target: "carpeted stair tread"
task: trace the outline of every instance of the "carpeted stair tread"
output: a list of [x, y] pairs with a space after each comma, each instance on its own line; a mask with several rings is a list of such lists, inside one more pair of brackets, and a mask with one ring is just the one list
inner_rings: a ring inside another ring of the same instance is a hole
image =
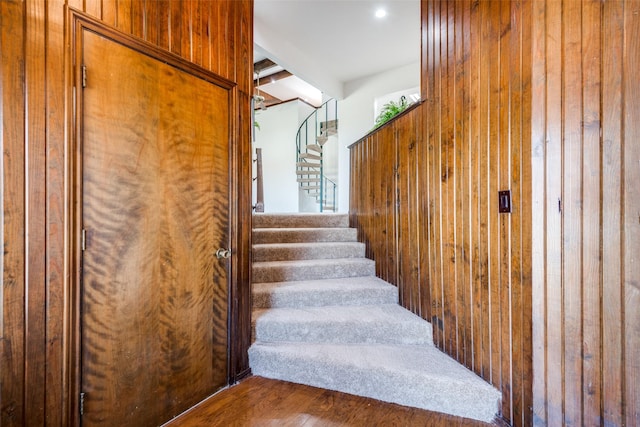
[[283, 260], [320, 259], [351, 258], [365, 257], [365, 244], [358, 242], [324, 242], [316, 243], [304, 242], [302, 243], [287, 243], [257, 244], [253, 245], [253, 261], [257, 262]]
[[283, 308], [255, 310], [253, 316], [256, 340], [265, 342], [284, 341], [347, 343], [412, 344], [433, 344], [431, 325], [416, 315], [396, 304], [383, 304], [385, 305], [335, 306], [296, 308]]
[[252, 298], [254, 308], [299, 307], [310, 307], [344, 305], [358, 305], [391, 304], [398, 302], [398, 291], [396, 287], [374, 276], [311, 280], [258, 283], [253, 284]]
[[250, 364], [254, 375], [294, 382], [373, 398], [384, 401], [490, 422], [494, 419], [500, 400], [500, 392], [451, 358], [431, 345], [416, 346], [356, 344], [272, 343], [253, 343], [249, 351]]
[[304, 213], [288, 214], [284, 213], [268, 214], [262, 214], [258, 213], [253, 215], [253, 229], [264, 228], [294, 228], [299, 227], [306, 228], [321, 227], [325, 228], [330, 227], [349, 227], [349, 218], [347, 214], [325, 213], [320, 214], [316, 213]]
[[253, 230], [253, 244], [278, 243], [320, 242], [357, 242], [357, 230], [353, 228], [263, 228]]
[[288, 261], [280, 261], [254, 262], [252, 268], [252, 275], [254, 282], [272, 282], [292, 280], [304, 280], [328, 278], [354, 277], [359, 276], [375, 275], [375, 262], [365, 258], [342, 258], [340, 259], [300, 260]]

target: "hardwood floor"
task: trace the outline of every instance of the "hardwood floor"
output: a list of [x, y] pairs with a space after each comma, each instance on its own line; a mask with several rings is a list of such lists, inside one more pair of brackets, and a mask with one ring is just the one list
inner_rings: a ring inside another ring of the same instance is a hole
[[488, 426], [489, 424], [457, 417], [398, 405], [313, 387], [257, 377], [251, 377], [211, 397], [196, 407], [167, 423], [163, 427], [220, 426], [276, 426], [280, 427], [309, 426], [335, 427], [342, 426], [419, 426], [442, 427], [458, 426], [463, 427]]

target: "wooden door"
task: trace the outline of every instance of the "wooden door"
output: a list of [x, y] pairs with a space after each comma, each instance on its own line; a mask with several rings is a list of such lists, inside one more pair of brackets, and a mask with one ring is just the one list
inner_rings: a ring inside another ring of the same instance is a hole
[[83, 425], [136, 426], [158, 425], [192, 406], [228, 383], [228, 281], [227, 260], [215, 258], [216, 249], [229, 246], [229, 91], [88, 30], [83, 30], [82, 55], [86, 73], [86, 87], [82, 91], [81, 192], [82, 224], [86, 237], [82, 258], [81, 319], [81, 381]]

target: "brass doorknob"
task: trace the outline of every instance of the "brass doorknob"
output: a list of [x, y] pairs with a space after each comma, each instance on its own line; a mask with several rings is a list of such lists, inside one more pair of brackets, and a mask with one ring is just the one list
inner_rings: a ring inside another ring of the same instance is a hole
[[219, 259], [226, 259], [230, 257], [231, 255], [231, 250], [229, 249], [221, 248], [216, 251], [216, 257]]

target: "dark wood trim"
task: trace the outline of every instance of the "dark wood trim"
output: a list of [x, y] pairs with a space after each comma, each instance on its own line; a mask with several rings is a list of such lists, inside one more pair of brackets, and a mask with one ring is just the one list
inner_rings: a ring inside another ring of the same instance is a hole
[[277, 66], [277, 64], [268, 58], [264, 59], [254, 63], [253, 66], [253, 73], [260, 73], [263, 71], [273, 67]]
[[[214, 84], [225, 89], [232, 89], [238, 84], [232, 81], [181, 57], [173, 53], [160, 48], [155, 45], [123, 32], [100, 21], [72, 7], [68, 7], [69, 16], [68, 21], [74, 29], [72, 35], [75, 40], [80, 32], [85, 29], [94, 32], [137, 51], [143, 54], [163, 62], [192, 75]], [[71, 53], [78, 55], [75, 51]]]
[[[260, 77], [260, 85], [269, 84], [288, 77], [293, 76], [293, 74], [286, 70], [282, 70], [273, 74], [267, 75]], [[258, 87], [258, 78], [253, 80], [254, 87]]]

